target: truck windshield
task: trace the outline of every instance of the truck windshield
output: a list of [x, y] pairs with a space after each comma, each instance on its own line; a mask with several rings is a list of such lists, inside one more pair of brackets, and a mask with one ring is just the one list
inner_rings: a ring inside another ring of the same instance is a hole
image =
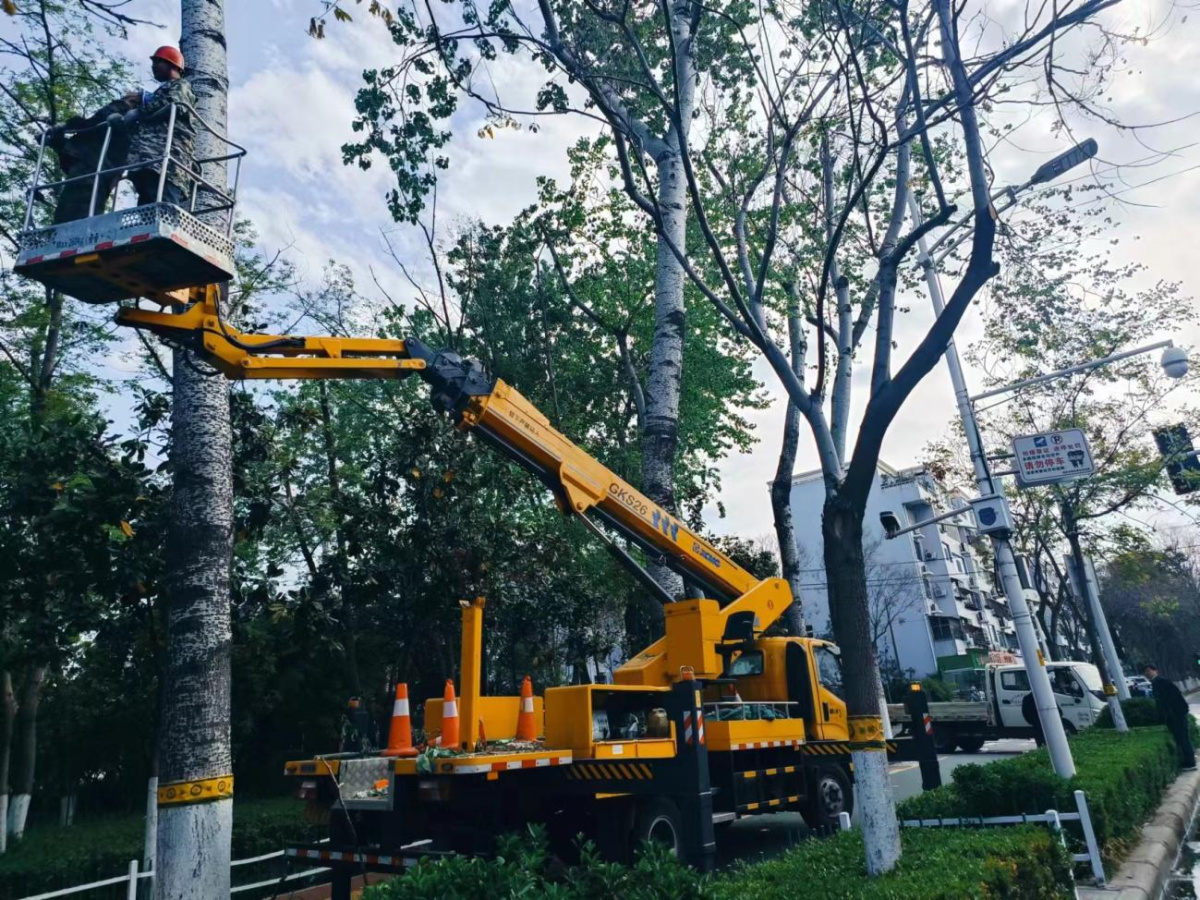
[[1103, 693], [1103, 684], [1097, 667], [1093, 665], [1077, 663], [1072, 666], [1077, 676], [1083, 683], [1088, 690], [1094, 692], [1098, 691]]

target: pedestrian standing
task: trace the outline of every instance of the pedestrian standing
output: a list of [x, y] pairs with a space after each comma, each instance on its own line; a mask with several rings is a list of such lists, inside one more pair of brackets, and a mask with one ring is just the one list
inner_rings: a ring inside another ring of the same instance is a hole
[[1160, 674], [1154, 664], [1146, 663], [1142, 669], [1144, 676], [1150, 681], [1153, 694], [1161, 717], [1171, 733], [1179, 751], [1182, 770], [1187, 771], [1196, 770], [1196, 759], [1189, 733], [1189, 707], [1182, 693], [1175, 684]]

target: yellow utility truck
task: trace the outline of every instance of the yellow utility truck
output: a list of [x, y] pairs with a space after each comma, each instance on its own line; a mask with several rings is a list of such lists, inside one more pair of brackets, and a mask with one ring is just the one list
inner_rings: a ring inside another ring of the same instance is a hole
[[[363, 870], [398, 871], [425, 854], [490, 851], [497, 835], [542, 822], [555, 840], [586, 833], [611, 857], [624, 857], [642, 840], [660, 840], [701, 870], [713, 866], [716, 827], [745, 816], [796, 809], [814, 828], [832, 826], [853, 807], [852, 747], [837, 646], [814, 638], [765, 635], [793, 601], [783, 579], [760, 580], [565, 437], [516, 389], [453, 352], [433, 350], [418, 340], [356, 339], [242, 333], [223, 318], [221, 288], [200, 278], [215, 268], [225, 278], [232, 270], [227, 239], [234, 198], [221, 193], [209, 208], [183, 210], [161, 203], [103, 214], [63, 226], [35, 227], [33, 208], [42, 186], [34, 183], [17, 271], [68, 291], [85, 302], [125, 301], [116, 320], [195, 351], [230, 379], [354, 378], [381, 379], [417, 376], [429, 386], [433, 402], [462, 429], [532, 473], [549, 489], [565, 517], [577, 518], [665, 607], [665, 635], [616, 670], [614, 683], [549, 687], [534, 702], [540, 740], [504, 743], [514, 736], [521, 698], [480, 696], [482, 601], [464, 601], [459, 744], [405, 758], [373, 753], [332, 754], [286, 763], [301, 790], [330, 811], [330, 841], [287, 850], [295, 862], [334, 868], [334, 898], [349, 898], [351, 875]], [[629, 546], [667, 565], [704, 592], [704, 598], [676, 602], [647, 573]], [[427, 702], [425, 730], [440, 732], [442, 701]], [[212, 220], [213, 205], [228, 218], [220, 229], [199, 222]], [[880, 750], [880, 735], [860, 734], [862, 746]]]

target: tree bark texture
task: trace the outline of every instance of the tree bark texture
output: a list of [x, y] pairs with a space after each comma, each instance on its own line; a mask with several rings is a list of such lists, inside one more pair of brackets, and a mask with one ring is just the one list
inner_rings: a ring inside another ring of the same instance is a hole
[[319, 391], [323, 446], [325, 452], [331, 501], [336, 519], [335, 538], [334, 581], [342, 614], [343, 645], [349, 684], [352, 695], [361, 697], [362, 689], [357, 653], [357, 611], [351, 591], [347, 582], [347, 544], [344, 527], [345, 510], [340, 485], [337, 454], [337, 444], [333, 426], [333, 415], [329, 399], [327, 382], [319, 381]]
[[[835, 493], [827, 496], [822, 517], [823, 544], [832, 626], [839, 646], [854, 650], [843, 655], [843, 674], [848, 717], [853, 725], [855, 717], [880, 717], [879, 678], [875, 647], [872, 640], [865, 558], [862, 547], [862, 523], [865, 499], [860, 504]], [[899, 830], [885, 751], [852, 749], [852, 759], [855, 766], [856, 788], [869, 874], [875, 875], [893, 869], [900, 856]]]
[[[164, 785], [231, 774], [230, 719], [230, 584], [233, 515], [229, 390], [223, 378], [206, 374], [206, 368], [187, 351], [175, 350], [171, 456], [174, 484], [168, 540], [167, 577], [169, 600], [166, 679], [160, 742], [160, 777]], [[200, 900], [229, 894], [232, 801], [224, 799], [206, 803], [165, 806], [158, 811], [156, 896], [160, 900]], [[223, 0], [182, 0], [182, 47], [200, 115], [219, 133], [226, 133], [228, 87]], [[223, 154], [225, 146], [200, 127], [196, 143], [197, 158]], [[215, 186], [225, 187], [224, 167], [208, 166], [204, 174]]]
[[22, 685], [17, 700], [15, 717], [13, 722], [12, 745], [15, 750], [11, 775], [11, 795], [8, 808], [7, 827], [8, 835], [15, 840], [22, 839], [31, 801], [36, 772], [37, 744], [37, 715], [49, 667], [43, 663], [32, 667]]
[[[668, 243], [661, 238], [658, 243], [655, 284], [655, 329], [649, 360], [645, 393], [646, 411], [642, 451], [643, 490], [649, 498], [673, 515], [677, 512], [674, 488], [674, 465], [677, 446], [686, 316], [684, 301], [684, 272]], [[686, 185], [677, 139], [673, 146], [657, 157], [660, 191], [659, 199], [663, 233], [677, 247], [686, 246]], [[655, 580], [674, 596], [679, 597], [683, 591], [682, 578], [665, 566], [652, 561], [648, 569]], [[659, 609], [657, 621], [662, 622], [662, 613]]]
[[[801, 415], [799, 407], [789, 399], [785, 410], [784, 429], [776, 473], [770, 489], [774, 524], [779, 551], [783, 578], [787, 581], [792, 594], [792, 602], [784, 617], [789, 633], [795, 636], [803, 636], [805, 629], [801, 590], [801, 563], [795, 533], [791, 497], [792, 479], [799, 442]], [[798, 308], [790, 311], [788, 319], [792, 370], [800, 377], [803, 373], [805, 350], [803, 328]]]
[[11, 672], [4, 670], [0, 675], [0, 700], [2, 704], [0, 726], [0, 854], [7, 851], [7, 827], [10, 792], [9, 778], [12, 740], [17, 707], [13, 686]]

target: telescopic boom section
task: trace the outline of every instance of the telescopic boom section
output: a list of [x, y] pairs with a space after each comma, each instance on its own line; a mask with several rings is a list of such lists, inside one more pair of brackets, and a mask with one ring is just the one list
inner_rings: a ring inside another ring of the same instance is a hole
[[[688, 601], [677, 608], [703, 604], [703, 644], [719, 643], [731, 613], [752, 614], [757, 632], [780, 617], [791, 599], [785, 583], [777, 578], [762, 582], [556, 430], [535, 406], [508, 383], [488, 375], [479, 363], [449, 351], [434, 351], [418, 340], [354, 339], [243, 334], [221, 319], [216, 287], [194, 290], [192, 305], [176, 314], [123, 307], [117, 322], [154, 332], [170, 342], [192, 348], [230, 379], [350, 378], [365, 379], [403, 378], [415, 373], [431, 386], [434, 405], [449, 413], [459, 427], [472, 432], [537, 476], [551, 490], [564, 514], [577, 516], [648, 589], [665, 602], [674, 602], [623, 548], [611, 540], [593, 521], [598, 519], [702, 589], [711, 600], [731, 601], [718, 611], [712, 601]], [[657, 644], [639, 657], [662, 655]], [[666, 673], [656, 664], [654, 681]], [[695, 666], [698, 675], [712, 666]]]

